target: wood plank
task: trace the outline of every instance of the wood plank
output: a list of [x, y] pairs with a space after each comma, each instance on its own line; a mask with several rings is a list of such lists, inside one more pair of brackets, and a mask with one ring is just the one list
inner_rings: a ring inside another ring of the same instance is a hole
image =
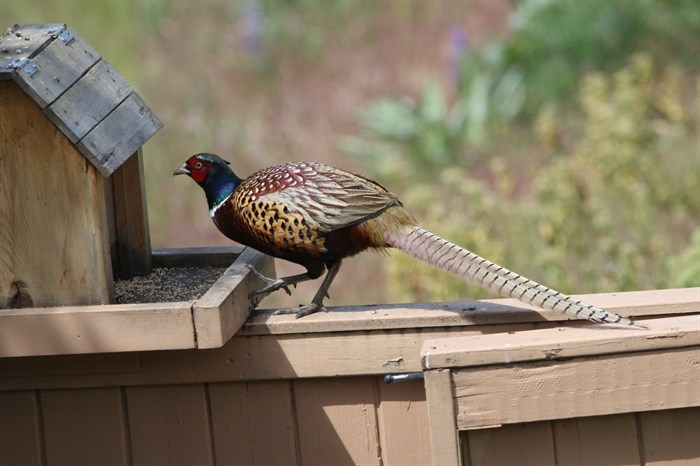
[[535, 422], [535, 423], [512, 425], [495, 428], [470, 431], [460, 434], [468, 436], [470, 466], [484, 466], [488, 465], [501, 466], [509, 465], [526, 466], [556, 466], [554, 451], [554, 445], [551, 432], [550, 422]]
[[173, 466], [212, 465], [213, 460], [210, 425], [204, 385], [197, 385], [179, 385], [150, 387], [132, 387], [126, 389], [130, 435], [132, 448], [132, 466], [148, 466], [160, 464]]
[[599, 416], [552, 421], [557, 464], [559, 466], [585, 466], [589, 465], [632, 466], [643, 464], [640, 458], [635, 418], [635, 414], [620, 414], [622, 415]]
[[450, 371], [446, 370], [432, 370], [425, 372], [425, 387], [432, 459], [432, 465], [449, 466], [457, 466], [460, 462], [459, 442], [455, 420], [455, 409], [451, 376]]
[[260, 382], [217, 383], [208, 386], [213, 432], [215, 463], [221, 465], [297, 465], [296, 434], [291, 397], [292, 395], [290, 381], [266, 381]]
[[44, 111], [45, 115], [64, 133], [72, 143], [76, 143], [83, 137], [133, 92], [133, 88], [104, 60], [100, 60], [93, 66], [78, 80], [50, 105]]
[[136, 92], [132, 92], [121, 104], [91, 130], [76, 146], [85, 157], [105, 176], [109, 176], [162, 127], [162, 123]]
[[91, 389], [44, 391], [41, 396], [47, 466], [72, 464], [97, 465], [101, 464], [118, 465], [129, 465], [128, 442], [120, 388], [95, 388]]
[[[639, 413], [641, 431], [640, 434], [643, 440], [642, 450], [644, 455], [645, 466], [683, 466], [700, 465], [700, 407]], [[696, 386], [696, 390], [700, 389]]]
[[118, 352], [192, 348], [196, 347], [191, 315], [191, 302], [175, 303], [156, 303], [101, 306], [68, 306], [60, 308], [40, 308], [0, 310], [0, 357], [36, 356], [43, 355]]
[[457, 423], [460, 430], [491, 425], [613, 414], [694, 406], [700, 406], [700, 370], [700, 348], [691, 347], [573, 359], [564, 361], [525, 362], [515, 365], [468, 368], [453, 371], [457, 404]]
[[74, 39], [68, 43], [58, 38], [49, 43], [43, 50], [30, 59], [36, 67], [36, 72], [30, 75], [23, 69], [18, 70], [12, 79], [43, 109], [53, 102], [80, 78], [85, 73], [101, 59], [99, 53], [94, 49], [81, 37], [76, 34], [74, 30], [69, 29]]
[[[139, 369], [138, 353], [116, 353], [104, 354], [94, 353], [88, 354], [57, 356], [46, 356], [26, 358], [0, 358], [0, 390], [8, 390], [12, 388], [6, 382], [12, 377], [29, 379], [33, 377], [50, 378], [80, 376], [88, 374], [95, 375], [116, 374], [120, 375], [137, 373]], [[39, 387], [43, 388], [62, 388], [60, 387]]]
[[274, 263], [271, 257], [250, 248], [246, 248], [229, 268], [222, 275], [208, 291], [198, 300], [193, 304], [193, 316], [198, 348], [217, 348], [229, 341], [245, 322], [251, 310], [251, 304], [248, 296], [250, 292], [261, 288], [264, 284], [246, 265], [254, 266], [263, 275], [274, 277]]
[[125, 161], [123, 165], [116, 170], [112, 176], [114, 195], [114, 211], [116, 219], [116, 232], [118, 259], [119, 278], [128, 279], [137, 276], [146, 275], [152, 271], [153, 267], [150, 236], [146, 203], [142, 150], [139, 148], [134, 154]]
[[464, 337], [447, 340], [426, 342], [422, 350], [423, 365], [426, 369], [446, 367], [462, 367], [492, 364], [508, 364], [523, 361], [549, 360], [610, 353], [631, 352], [665, 348], [673, 348], [689, 346], [700, 346], [700, 315], [672, 317], [644, 321], [648, 328], [644, 329], [616, 324], [604, 324], [575, 327], [546, 329], [529, 332]]
[[[359, 331], [363, 330], [452, 326], [485, 325], [524, 323], [558, 324], [565, 323], [569, 326], [590, 325], [588, 321], [572, 319], [561, 313], [541, 310], [512, 299], [497, 299], [492, 300], [427, 303], [391, 304], [331, 307], [329, 313], [318, 313], [298, 320], [291, 316], [273, 316], [274, 310], [256, 311], [241, 331], [248, 335]], [[635, 317], [646, 317], [694, 313], [700, 312], [700, 288], [656, 290], [580, 295], [575, 297], [612, 311]]]
[[360, 378], [326, 379], [302, 379], [293, 382], [300, 449], [300, 464], [311, 465], [381, 465], [375, 404], [374, 379], [370, 377]]
[[42, 464], [43, 452], [43, 443], [39, 413], [35, 392], [32, 390], [22, 391], [0, 392], [0, 446], [0, 464], [7, 465], [38, 466]]
[[386, 384], [380, 379], [376, 379], [379, 387], [378, 421], [382, 460], [384, 464], [393, 465], [426, 465], [431, 463], [431, 453], [426, 396], [423, 380], [416, 380], [390, 384]]
[[150, 351], [140, 353], [140, 372], [136, 374], [71, 374], [64, 377], [28, 376], [34, 366], [34, 358], [24, 360], [21, 378], [10, 372], [0, 379], [0, 390], [21, 389], [28, 387], [54, 388], [89, 386], [188, 383], [278, 379], [282, 378], [333, 377], [344, 375], [379, 375], [416, 372], [421, 370], [419, 351], [424, 340], [463, 335], [465, 331], [474, 334], [491, 331], [502, 331], [504, 326], [471, 327], [467, 330], [455, 327], [420, 330], [408, 330], [361, 332], [338, 334], [235, 337], [221, 348], [204, 351]]
[[[87, 165], [84, 159], [22, 90], [11, 81], [1, 81], [0, 88], [0, 151], [3, 155], [0, 159], [0, 308], [17, 307], [75, 305], [109, 303], [113, 297], [112, 281], [102, 175]], [[15, 299], [19, 288], [21, 299]]]

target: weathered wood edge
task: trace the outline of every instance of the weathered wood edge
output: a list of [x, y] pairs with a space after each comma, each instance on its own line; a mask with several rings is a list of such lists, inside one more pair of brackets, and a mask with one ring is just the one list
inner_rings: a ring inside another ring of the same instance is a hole
[[[564, 322], [568, 325], [588, 325], [589, 321], [573, 319], [561, 313], [541, 310], [512, 299], [434, 303], [390, 304], [328, 307], [329, 312], [313, 314], [300, 319], [287, 315], [273, 315], [274, 310], [255, 311], [240, 333], [246, 335], [317, 333], [408, 328], [487, 325], [496, 324]], [[700, 288], [690, 288], [576, 295], [580, 299], [608, 310], [635, 317], [648, 317], [691, 313], [700, 310]]]
[[105, 176], [110, 176], [132, 154], [162, 128], [163, 124], [137, 92], [135, 90], [110, 113], [84, 136], [76, 145], [79, 151]]
[[246, 320], [251, 310], [251, 305], [248, 297], [249, 293], [264, 286], [260, 279], [245, 265], [250, 265], [264, 275], [274, 277], [274, 264], [272, 258], [250, 248], [245, 248], [236, 260], [201, 298], [193, 304], [193, 317], [197, 344], [197, 348], [215, 348], [223, 345], [239, 330]]
[[15, 357], [141, 351], [195, 348], [191, 319], [191, 302], [173, 302], [123, 305], [93, 306], [69, 306], [57, 308], [22, 309], [0, 310], [0, 357]]
[[[0, 357], [19, 357], [158, 350], [173, 349], [189, 349], [197, 347], [193, 316], [194, 300], [189, 302], [120, 304], [11, 309], [0, 309]], [[172, 266], [207, 266], [228, 265], [240, 258], [243, 248], [236, 247], [219, 248], [159, 249], [154, 250], [155, 261]], [[211, 322], [212, 328], [228, 323], [224, 321], [219, 323]]]
[[644, 321], [648, 328], [644, 329], [614, 324], [587, 325], [586, 327], [564, 327], [511, 334], [485, 335], [426, 341], [421, 351], [422, 365], [424, 369], [463, 367], [571, 358], [612, 353], [624, 353], [693, 346], [700, 347], [700, 314], [656, 319]]
[[152, 250], [154, 267], [229, 267], [244, 250], [244, 246], [226, 246], [224, 247], [201, 247], [179, 248], [155, 248]]

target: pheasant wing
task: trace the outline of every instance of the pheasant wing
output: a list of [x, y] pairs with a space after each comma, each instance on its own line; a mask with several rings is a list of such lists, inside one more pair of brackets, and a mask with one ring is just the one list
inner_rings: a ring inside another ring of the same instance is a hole
[[278, 165], [276, 172], [263, 175], [269, 179], [269, 183], [258, 198], [262, 201], [266, 201], [286, 207], [291, 212], [297, 213], [320, 232], [325, 233], [356, 224], [378, 215], [391, 206], [401, 204], [396, 196], [378, 183], [356, 174], [321, 164], [301, 163]]

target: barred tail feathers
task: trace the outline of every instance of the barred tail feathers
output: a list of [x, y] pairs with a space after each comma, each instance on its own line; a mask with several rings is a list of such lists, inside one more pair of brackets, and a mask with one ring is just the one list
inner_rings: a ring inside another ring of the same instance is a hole
[[544, 309], [557, 311], [596, 322], [633, 324], [631, 320], [619, 315], [596, 307], [551, 289], [517, 274], [448, 241], [418, 226], [408, 226], [398, 231], [391, 231], [385, 234], [385, 239], [388, 245], [401, 250], [439, 269], [456, 275], [467, 281], [476, 283], [504, 297], [514, 298], [526, 303], [534, 305]]

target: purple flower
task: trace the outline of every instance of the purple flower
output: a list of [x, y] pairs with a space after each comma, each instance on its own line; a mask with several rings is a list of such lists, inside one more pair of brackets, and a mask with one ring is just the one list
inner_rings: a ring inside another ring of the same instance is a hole
[[263, 30], [262, 21], [263, 21], [262, 12], [258, 1], [254, 0], [249, 0], [244, 4], [240, 27], [240, 33], [244, 50], [251, 55], [256, 55], [260, 50]]

